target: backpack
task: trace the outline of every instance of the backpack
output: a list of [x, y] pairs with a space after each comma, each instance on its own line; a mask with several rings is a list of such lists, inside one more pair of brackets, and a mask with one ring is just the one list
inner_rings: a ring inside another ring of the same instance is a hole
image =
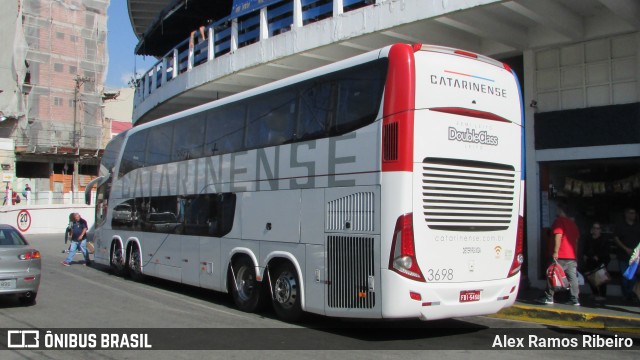
[[20, 203], [21, 201], [21, 199], [19, 195], [16, 195], [15, 203], [16, 201], [16, 203]]
[[564, 291], [569, 289], [569, 282], [563, 269], [558, 263], [554, 261], [554, 263], [549, 266], [547, 270], [547, 277], [549, 288], [553, 291]]

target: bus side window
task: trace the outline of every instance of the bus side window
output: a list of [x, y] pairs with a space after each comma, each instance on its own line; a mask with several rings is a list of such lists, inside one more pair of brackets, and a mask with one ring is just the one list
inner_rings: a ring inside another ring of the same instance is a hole
[[234, 220], [236, 201], [236, 195], [233, 193], [223, 193], [221, 194], [216, 194], [216, 201], [211, 201], [211, 206], [216, 208], [210, 210], [210, 214], [212, 217], [210, 221], [210, 229], [209, 236], [222, 237], [229, 233], [232, 229]]
[[294, 92], [290, 91], [282, 91], [265, 96], [250, 99], [248, 103], [249, 107], [249, 115], [247, 129], [247, 149], [278, 145], [292, 141], [295, 124], [296, 112], [296, 97]]
[[171, 161], [178, 161], [198, 158], [203, 156], [203, 144], [205, 132], [205, 118], [203, 113], [193, 115], [186, 119], [180, 120], [174, 130], [173, 143], [173, 150], [171, 156]]
[[340, 135], [367, 125], [375, 121], [380, 109], [386, 76], [386, 62], [373, 62], [350, 70], [348, 74], [344, 74], [340, 77], [338, 85], [338, 102], [336, 116], [336, 120], [332, 127], [332, 134], [336, 135]]
[[184, 235], [223, 237], [232, 230], [235, 212], [236, 195], [232, 193], [209, 193], [185, 197], [178, 200], [178, 205], [180, 209], [178, 218], [181, 222], [183, 227], [183, 231]]
[[132, 135], [128, 138], [119, 170], [119, 176], [121, 177], [129, 172], [146, 165], [145, 153], [147, 142], [147, 130], [143, 130]]
[[147, 150], [147, 165], [165, 164], [171, 161], [171, 145], [173, 142], [173, 137], [174, 123], [169, 123], [151, 128], [149, 134]]
[[205, 156], [219, 155], [239, 151], [243, 149], [243, 143], [245, 127], [245, 106], [241, 105], [236, 105], [212, 110], [207, 113], [204, 152]]
[[265, 123], [270, 111], [269, 102], [264, 96], [260, 98], [252, 98], [248, 107], [248, 116], [245, 145], [249, 149], [257, 148], [263, 146], [267, 143], [268, 129]]
[[268, 130], [267, 145], [272, 146], [283, 144], [292, 141], [294, 133], [296, 113], [296, 98], [292, 96], [290, 97], [283, 97], [281, 104], [274, 108], [272, 110], [266, 118]]
[[139, 202], [137, 201], [135, 205], [136, 217], [139, 221], [136, 226], [140, 228], [141, 231], [150, 232], [176, 234], [183, 234], [183, 215], [184, 209], [181, 208], [182, 202], [177, 196], [156, 196], [158, 197], [141, 198]]
[[300, 101], [300, 116], [299, 125], [296, 138], [300, 140], [316, 139], [326, 136], [326, 131], [330, 116], [334, 113], [332, 82], [327, 81], [310, 84], [301, 90]]

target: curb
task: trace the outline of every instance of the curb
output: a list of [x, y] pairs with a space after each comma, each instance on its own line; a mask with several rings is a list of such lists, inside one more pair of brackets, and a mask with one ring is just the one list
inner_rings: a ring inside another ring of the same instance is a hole
[[550, 307], [544, 308], [536, 306], [518, 305], [514, 305], [489, 317], [547, 324], [552, 325], [565, 326], [626, 332], [640, 333], [640, 318], [635, 318], [611, 315], [606, 315], [554, 308]]

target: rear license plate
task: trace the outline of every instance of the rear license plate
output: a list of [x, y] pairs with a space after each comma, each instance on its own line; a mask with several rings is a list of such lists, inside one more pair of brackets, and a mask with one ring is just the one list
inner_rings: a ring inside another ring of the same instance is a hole
[[479, 301], [480, 299], [480, 290], [463, 290], [465, 291], [460, 291], [459, 300], [461, 302], [470, 302]]
[[10, 279], [8, 280], [0, 280], [0, 289], [15, 289], [16, 287], [16, 280], [14, 279]]

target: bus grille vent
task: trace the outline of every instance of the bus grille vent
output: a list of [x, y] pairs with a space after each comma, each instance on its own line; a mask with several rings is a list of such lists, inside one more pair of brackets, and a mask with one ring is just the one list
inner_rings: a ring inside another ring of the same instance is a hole
[[516, 174], [513, 166], [495, 163], [463, 160], [435, 158], [427, 158], [423, 161], [422, 190], [424, 217], [429, 228], [439, 230], [462, 231], [491, 231], [504, 230], [508, 228], [513, 214], [515, 199]]
[[395, 122], [384, 125], [383, 130], [383, 160], [388, 161], [398, 160], [398, 122]]
[[373, 192], [359, 192], [328, 202], [327, 206], [326, 225], [327, 231], [337, 231], [346, 230], [358, 232], [371, 232], [375, 230], [374, 216], [375, 200]]
[[328, 264], [327, 268], [328, 292], [328, 306], [332, 308], [355, 309], [369, 309], [375, 307], [375, 295], [373, 282], [374, 276], [374, 239], [365, 237], [329, 236], [327, 246]]

